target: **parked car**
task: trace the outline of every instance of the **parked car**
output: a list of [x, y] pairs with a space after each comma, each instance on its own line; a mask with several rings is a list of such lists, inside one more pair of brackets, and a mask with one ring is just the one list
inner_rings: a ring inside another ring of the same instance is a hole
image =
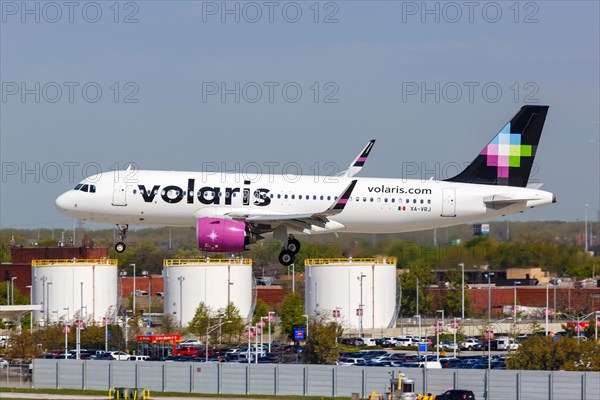
[[150, 357], [146, 355], [130, 355], [128, 360], [131, 361], [146, 361], [150, 359]]
[[129, 356], [128, 354], [121, 351], [110, 351], [109, 353], [113, 358], [114, 360], [121, 361], [125, 361], [129, 360]]
[[0, 358], [0, 369], [7, 368], [8, 368], [9, 364], [8, 361], [4, 360], [5, 359]]
[[476, 400], [473, 392], [469, 390], [449, 390], [435, 397], [436, 400]]
[[515, 350], [519, 348], [520, 344], [516, 342], [514, 338], [508, 337], [500, 337], [491, 341], [491, 350], [498, 350], [502, 351], [507, 350]]
[[479, 340], [475, 338], [467, 338], [464, 342], [460, 343], [460, 348], [464, 350], [475, 350], [472, 348], [480, 344]]

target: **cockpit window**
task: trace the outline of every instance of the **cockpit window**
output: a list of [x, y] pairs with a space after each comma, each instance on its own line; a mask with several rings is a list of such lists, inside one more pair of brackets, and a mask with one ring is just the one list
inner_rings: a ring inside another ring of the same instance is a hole
[[90, 193], [95, 193], [96, 191], [96, 186], [94, 185], [90, 185]]
[[77, 184], [74, 189], [75, 190], [80, 190], [83, 185], [84, 184]]
[[89, 185], [88, 184], [84, 184], [80, 190], [86, 192], [88, 192]]

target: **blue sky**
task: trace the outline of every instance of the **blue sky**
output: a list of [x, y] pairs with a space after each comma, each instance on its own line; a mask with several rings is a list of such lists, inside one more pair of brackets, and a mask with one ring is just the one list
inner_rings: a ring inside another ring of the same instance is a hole
[[[345, 1], [341, 2], [237, 2], [163, 1], [119, 2], [75, 2], [71, 11], [60, 2], [1, 2], [0, 77], [3, 86], [0, 107], [0, 154], [2, 165], [0, 200], [0, 227], [70, 226], [70, 220], [54, 209], [54, 199], [87, 173], [133, 162], [145, 169], [200, 170], [207, 163], [225, 163], [227, 168], [254, 162], [298, 163], [309, 175], [317, 162], [321, 173], [329, 161], [343, 169], [370, 138], [377, 138], [376, 146], [361, 176], [406, 177], [407, 168], [439, 171], [441, 179], [453, 169], [445, 166], [468, 163], [523, 104], [547, 104], [551, 107], [537, 157], [534, 179], [559, 196], [557, 204], [511, 218], [520, 220], [583, 219], [586, 202], [590, 218], [600, 207], [600, 56], [599, 3], [594, 1], [572, 2], [474, 2], [471, 9], [462, 2]], [[222, 88], [231, 91], [222, 98]]]

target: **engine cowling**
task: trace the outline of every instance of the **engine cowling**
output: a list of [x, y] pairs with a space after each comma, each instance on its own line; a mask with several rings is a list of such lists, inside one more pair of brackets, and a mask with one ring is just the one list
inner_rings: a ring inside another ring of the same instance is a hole
[[247, 250], [247, 246], [255, 241], [254, 235], [249, 231], [249, 223], [220, 218], [199, 218], [197, 222], [197, 230], [198, 246], [201, 251], [212, 252], [241, 252]]

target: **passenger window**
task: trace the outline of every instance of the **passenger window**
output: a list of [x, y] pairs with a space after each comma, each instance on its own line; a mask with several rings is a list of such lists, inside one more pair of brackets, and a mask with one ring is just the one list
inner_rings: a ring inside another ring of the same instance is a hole
[[81, 189], [81, 191], [88, 192], [88, 187], [90, 187], [86, 184], [84, 184]]
[[377, 203], [380, 203], [381, 202], [381, 198], [377, 198]]
[[277, 199], [281, 199], [281, 194], [277, 194]]
[[302, 195], [299, 195], [298, 199], [299, 197], [299, 200], [302, 200]]
[[427, 203], [430, 204], [431, 204], [431, 199], [428, 199]]
[[372, 198], [370, 198], [370, 202], [373, 202], [375, 200]]
[[384, 198], [384, 202], [387, 203], [388, 202], [388, 198]]
[[365, 197], [363, 197], [363, 202], [366, 202], [367, 200], [367, 198]]
[[323, 200], [325, 198], [322, 196], [320, 196], [320, 200]]
[[317, 196], [315, 195], [313, 195], [313, 200], [317, 200]]
[[286, 193], [284, 196], [284, 199], [288, 199], [288, 195]]
[[295, 199], [295, 195], [291, 195], [291, 199]]
[[395, 198], [392, 198], [391, 201], [393, 203], [395, 203]]
[[416, 204], [417, 202], [417, 200], [415, 199], [413, 199], [413, 204]]
[[423, 204], [424, 202], [424, 201], [422, 198], [420, 201], [420, 204]]

